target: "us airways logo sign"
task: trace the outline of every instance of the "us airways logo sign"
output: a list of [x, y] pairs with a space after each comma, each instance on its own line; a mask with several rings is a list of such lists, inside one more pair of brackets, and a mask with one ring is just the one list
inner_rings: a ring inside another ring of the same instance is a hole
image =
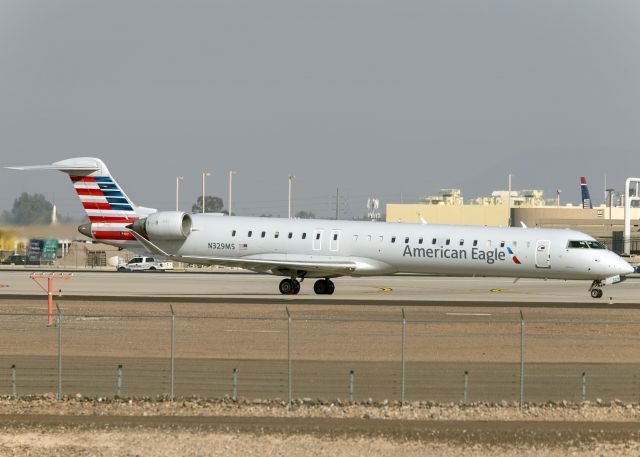
[[482, 261], [488, 264], [492, 264], [505, 261], [508, 254], [515, 264], [522, 264], [510, 247], [506, 247], [507, 253], [497, 247], [492, 250], [486, 250], [474, 247], [470, 250], [451, 248], [431, 248], [413, 247], [406, 245], [403, 252], [403, 257], [438, 259], [456, 259], [465, 260], [469, 259], [478, 261]]

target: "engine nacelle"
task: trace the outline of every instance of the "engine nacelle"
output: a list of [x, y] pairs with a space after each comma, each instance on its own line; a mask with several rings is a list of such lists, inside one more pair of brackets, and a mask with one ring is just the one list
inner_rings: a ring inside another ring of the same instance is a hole
[[133, 230], [145, 236], [151, 240], [184, 240], [191, 233], [192, 225], [192, 220], [190, 215], [186, 213], [177, 211], [163, 211], [150, 214], [145, 218], [140, 219], [134, 222], [132, 226]]

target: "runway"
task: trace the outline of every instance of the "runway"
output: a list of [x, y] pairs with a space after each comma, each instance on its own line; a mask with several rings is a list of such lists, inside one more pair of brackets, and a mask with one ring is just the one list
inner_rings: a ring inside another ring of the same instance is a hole
[[[622, 283], [605, 287], [603, 299], [592, 299], [588, 293], [589, 281], [573, 281], [522, 279], [516, 282], [508, 278], [459, 278], [428, 276], [399, 276], [356, 278], [336, 278], [336, 293], [330, 296], [313, 294], [313, 280], [303, 281], [300, 295], [284, 296], [276, 290], [280, 277], [239, 272], [197, 273], [171, 272], [157, 273], [75, 272], [70, 280], [54, 282], [54, 295], [68, 301], [113, 301], [123, 299], [133, 302], [154, 300], [159, 303], [168, 302], [263, 304], [330, 304], [347, 303], [357, 305], [403, 306], [430, 306], [448, 304], [454, 306], [483, 307], [489, 305], [500, 307], [529, 307], [615, 309], [640, 309], [640, 278], [632, 278]], [[29, 276], [31, 270], [0, 270], [0, 300], [41, 297], [43, 293]]]

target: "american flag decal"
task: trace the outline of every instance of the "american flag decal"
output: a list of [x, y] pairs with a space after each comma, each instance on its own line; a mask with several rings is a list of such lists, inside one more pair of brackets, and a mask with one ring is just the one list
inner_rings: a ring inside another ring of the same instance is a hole
[[243, 243], [239, 244], [239, 250], [247, 250], [248, 247], [246, 243]]

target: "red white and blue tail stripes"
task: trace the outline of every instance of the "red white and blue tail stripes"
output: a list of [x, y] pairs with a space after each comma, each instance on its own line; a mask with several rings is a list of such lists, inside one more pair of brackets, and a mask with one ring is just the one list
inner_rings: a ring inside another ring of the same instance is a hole
[[139, 218], [134, 205], [111, 176], [76, 176], [70, 175], [77, 194], [92, 224], [92, 231], [94, 238], [106, 240], [134, 240], [133, 236], [124, 228]]

